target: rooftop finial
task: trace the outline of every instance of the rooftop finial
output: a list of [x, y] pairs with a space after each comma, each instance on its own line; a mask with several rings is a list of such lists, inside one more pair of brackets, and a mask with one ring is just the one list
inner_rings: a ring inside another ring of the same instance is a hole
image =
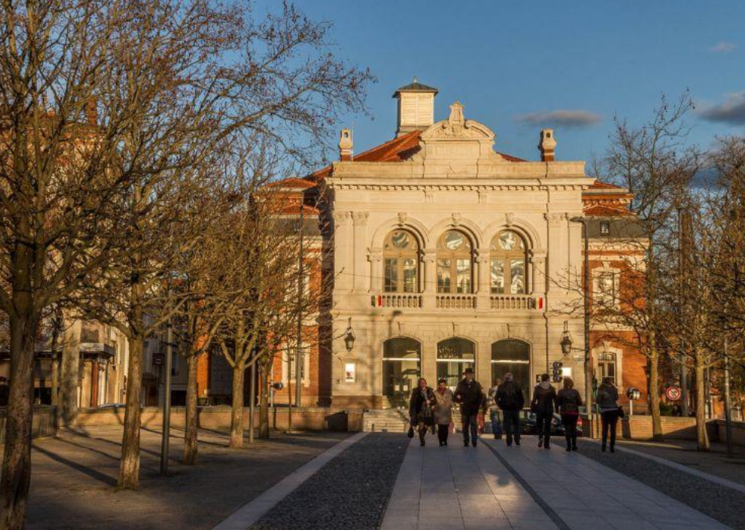
[[413, 83], [417, 83], [418, 81], [417, 76], [414, 76], [413, 81]]

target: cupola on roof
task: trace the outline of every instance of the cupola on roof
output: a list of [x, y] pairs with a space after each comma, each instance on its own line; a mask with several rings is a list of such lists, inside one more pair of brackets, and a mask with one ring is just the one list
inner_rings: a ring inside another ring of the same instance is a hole
[[415, 76], [413, 82], [398, 88], [394, 93], [392, 97], [394, 98], [398, 97], [399, 93], [404, 92], [418, 92], [438, 94], [439, 90], [438, 89], [418, 82], [417, 78]]

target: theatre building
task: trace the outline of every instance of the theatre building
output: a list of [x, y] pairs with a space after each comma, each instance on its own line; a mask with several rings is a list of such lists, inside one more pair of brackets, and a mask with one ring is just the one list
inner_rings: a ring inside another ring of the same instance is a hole
[[[588, 226], [592, 287], [605, 286], [604, 294], [612, 296], [624, 279], [622, 268], [613, 264], [635, 249], [625, 243], [639, 235], [628, 207], [631, 196], [624, 189], [598, 182], [586, 173], [585, 162], [560, 160], [553, 129], [536, 130], [537, 160], [525, 160], [500, 152], [498, 135], [488, 126], [467, 117], [463, 104], [452, 102], [444, 120], [434, 122], [437, 89], [415, 82], [394, 92], [399, 115], [393, 139], [361, 154], [354, 154], [353, 130], [341, 130], [339, 161], [306, 178], [283, 180], [284, 200], [304, 207], [305, 222], [317, 252], [325, 248], [329, 254], [324, 272], [333, 277], [330, 309], [318, 318], [319, 327], [304, 348], [303, 405], [330, 405], [336, 407], [390, 408], [404, 406], [420, 375], [432, 385], [443, 376], [452, 388], [469, 366], [484, 385], [510, 371], [524, 388], [532, 388], [541, 373], [552, 373], [554, 362], [560, 362], [563, 375], [573, 377], [580, 392], [584, 387], [583, 222]], [[591, 343], [594, 377], [613, 376], [622, 391], [630, 385], [646, 391], [643, 358], [634, 349], [616, 342], [613, 334], [592, 322]], [[275, 380], [289, 378], [280, 358], [275, 367]], [[564, 337], [571, 338], [571, 351], [561, 351]], [[280, 391], [276, 401], [286, 401], [286, 392]]]

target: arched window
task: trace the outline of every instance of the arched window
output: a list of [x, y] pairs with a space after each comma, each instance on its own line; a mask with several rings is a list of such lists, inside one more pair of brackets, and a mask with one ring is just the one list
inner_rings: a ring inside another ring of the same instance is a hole
[[458, 231], [452, 230], [445, 232], [439, 241], [437, 251], [437, 293], [472, 293], [472, 281], [473, 247], [467, 236]]
[[420, 373], [420, 362], [421, 344], [416, 340], [409, 338], [394, 338], [384, 341], [383, 364], [383, 395], [388, 401], [387, 405], [393, 408], [406, 407], [412, 390], [416, 386]]
[[510, 230], [503, 230], [492, 240], [490, 248], [490, 259], [491, 294], [525, 294], [527, 290], [527, 247], [523, 238], [515, 232]]
[[384, 292], [415, 293], [419, 292], [418, 274], [419, 252], [419, 246], [415, 237], [410, 232], [403, 230], [395, 230], [389, 234], [385, 241], [384, 248]]
[[451, 338], [439, 342], [437, 348], [437, 379], [446, 378], [448, 386], [454, 389], [462, 377], [466, 368], [474, 368], [475, 358], [475, 345], [472, 341], [461, 338]]
[[492, 383], [498, 379], [503, 379], [505, 373], [509, 372], [513, 374], [515, 382], [521, 386], [524, 392], [528, 391], [530, 387], [530, 360], [531, 356], [530, 345], [523, 341], [515, 339], [503, 339], [492, 344], [492, 356], [491, 360], [492, 372]]

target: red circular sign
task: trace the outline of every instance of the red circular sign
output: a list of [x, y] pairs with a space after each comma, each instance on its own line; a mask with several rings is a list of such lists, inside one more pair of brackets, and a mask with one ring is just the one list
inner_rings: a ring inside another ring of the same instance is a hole
[[682, 395], [681, 388], [677, 386], [671, 386], [666, 389], [666, 397], [671, 401], [676, 401], [680, 399]]

